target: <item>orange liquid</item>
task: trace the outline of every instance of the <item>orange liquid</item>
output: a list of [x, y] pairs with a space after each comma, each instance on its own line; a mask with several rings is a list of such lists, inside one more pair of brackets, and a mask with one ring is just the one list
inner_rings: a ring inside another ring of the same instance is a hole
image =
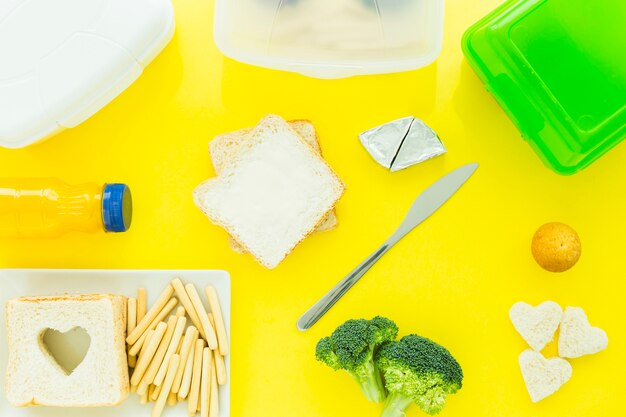
[[42, 178], [38, 179], [0, 179], [0, 238], [51, 238], [58, 237], [70, 231], [93, 232], [104, 230], [101, 205], [103, 186], [91, 183], [74, 186], [70, 186], [56, 179]]

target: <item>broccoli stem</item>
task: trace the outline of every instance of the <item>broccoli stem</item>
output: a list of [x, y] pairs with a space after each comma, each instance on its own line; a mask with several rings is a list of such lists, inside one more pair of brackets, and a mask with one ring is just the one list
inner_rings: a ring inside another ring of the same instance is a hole
[[375, 367], [374, 362], [370, 360], [360, 369], [358, 374], [352, 372], [351, 374], [355, 380], [356, 380], [368, 401], [379, 403], [385, 401], [386, 395], [386, 391], [379, 370]]
[[413, 402], [411, 398], [405, 396], [397, 392], [389, 394], [385, 403], [383, 411], [381, 417], [405, 417], [405, 411], [412, 402]]

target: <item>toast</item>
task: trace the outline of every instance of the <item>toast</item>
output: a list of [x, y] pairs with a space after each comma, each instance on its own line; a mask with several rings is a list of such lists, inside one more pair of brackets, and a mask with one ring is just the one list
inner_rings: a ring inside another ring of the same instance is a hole
[[[252, 132], [253, 128], [245, 128], [236, 131], [223, 134], [217, 136], [209, 143], [209, 153], [215, 170], [218, 175], [223, 171], [225, 165], [231, 161], [232, 155], [236, 155], [238, 149], [245, 149], [241, 145], [247, 140], [246, 137]], [[312, 122], [307, 120], [293, 120], [287, 122], [293, 130], [318, 153], [322, 155], [321, 149], [316, 131]], [[316, 232], [321, 232], [333, 229], [338, 224], [336, 215], [334, 209], [316, 229]], [[247, 253], [232, 237], [228, 239], [232, 250], [239, 253]]]
[[[321, 224], [332, 210], [345, 189], [344, 184], [317, 152], [309, 145], [280, 117], [271, 115], [265, 117], [246, 138], [245, 142], [216, 158], [221, 166], [220, 175], [205, 182], [196, 188], [193, 194], [195, 203], [209, 218], [212, 222], [224, 228], [246, 251], [250, 253], [263, 265], [271, 269], [275, 268], [298, 244]], [[220, 164], [224, 160], [229, 160], [228, 164]]]

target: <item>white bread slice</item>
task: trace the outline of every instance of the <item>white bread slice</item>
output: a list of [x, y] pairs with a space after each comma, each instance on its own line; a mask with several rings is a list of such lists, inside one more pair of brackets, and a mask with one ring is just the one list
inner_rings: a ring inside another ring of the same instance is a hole
[[[247, 140], [247, 136], [252, 132], [253, 128], [245, 128], [237, 131], [221, 134], [215, 137], [209, 144], [209, 151], [214, 168], [218, 176], [223, 170], [225, 165], [231, 162], [233, 156], [237, 154], [237, 149], [245, 149], [244, 145]], [[289, 126], [306, 142], [318, 153], [322, 155], [318, 137], [316, 130], [312, 122], [308, 120], [293, 120], [288, 122]], [[336, 215], [333, 209], [316, 229], [316, 232], [321, 232], [333, 229], [338, 224]], [[244, 249], [231, 237], [229, 241], [232, 250], [239, 253], [245, 253]]]
[[574, 307], [566, 307], [562, 320], [558, 346], [559, 356], [567, 358], [575, 358], [599, 352], [607, 348], [608, 344], [608, 337], [605, 331], [599, 328], [591, 326], [585, 313], [582, 308]]
[[[246, 149], [243, 145], [247, 139], [247, 136], [252, 132], [253, 128], [246, 128], [237, 131], [223, 134], [217, 136], [209, 143], [209, 150], [213, 165], [215, 170], [218, 175], [223, 171], [225, 165], [232, 161], [232, 156], [237, 154], [237, 149]], [[307, 120], [293, 120], [288, 122], [289, 126], [308, 144], [321, 156], [322, 152], [316, 130], [312, 122]], [[337, 225], [337, 218], [333, 210], [315, 231], [323, 231], [330, 230]]]
[[[209, 143], [209, 151], [213, 165], [217, 174], [220, 175], [226, 165], [232, 162], [232, 157], [238, 153], [238, 149], [242, 147], [249, 140], [247, 137], [255, 128], [245, 128], [239, 130], [218, 135]], [[293, 131], [299, 135], [305, 142], [321, 155], [321, 150], [314, 125], [309, 120], [293, 120], [287, 122]]]
[[243, 149], [237, 148], [236, 155], [226, 155], [232, 162], [225, 165], [221, 175], [205, 182], [193, 190], [194, 201], [213, 223], [221, 226], [263, 265], [271, 269], [276, 267], [295, 247], [319, 225], [333, 208], [345, 189], [343, 183], [321, 157], [294, 132], [284, 120], [277, 116], [270, 115], [265, 117], [249, 135]]
[[572, 377], [572, 368], [568, 361], [557, 357], [546, 359], [541, 353], [528, 349], [519, 354], [519, 363], [524, 381], [532, 402], [537, 402], [553, 394]]
[[[7, 301], [5, 305], [9, 355], [6, 380], [6, 398], [13, 406], [31, 406], [35, 405], [73, 407], [89, 407], [118, 405], [128, 396], [129, 388], [127, 357], [125, 347], [126, 315], [126, 297], [107, 294], [89, 295], [68, 295], [44, 297], [24, 297]], [[91, 340], [89, 348], [82, 362], [68, 376], [53, 358], [43, 343], [43, 333], [49, 328], [63, 333], [80, 326], [89, 334]]]
[[537, 351], [541, 351], [552, 340], [561, 320], [562, 314], [562, 309], [557, 303], [550, 301], [546, 301], [535, 307], [523, 302], [519, 302], [513, 305], [509, 311], [509, 315], [514, 327], [531, 348]]

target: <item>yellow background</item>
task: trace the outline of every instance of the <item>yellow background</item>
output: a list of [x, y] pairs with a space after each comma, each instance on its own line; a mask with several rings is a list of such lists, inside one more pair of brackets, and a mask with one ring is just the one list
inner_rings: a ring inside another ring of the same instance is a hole
[[[378, 416], [381, 406], [367, 403], [349, 377], [314, 362], [314, 343], [348, 318], [384, 315], [396, 320], [403, 334], [415, 332], [440, 342], [456, 356], [465, 371], [464, 389], [449, 400], [444, 416], [623, 416], [621, 400], [626, 389], [624, 370], [624, 248], [626, 201], [626, 146], [619, 146], [585, 171], [572, 177], [560, 177], [545, 168], [465, 62], [459, 45], [463, 31], [497, 5], [499, 0], [476, 1], [447, 0], [444, 47], [437, 63], [415, 72], [327, 81], [246, 66], [222, 57], [212, 41], [212, 1], [174, 0], [177, 28], [173, 41], [129, 89], [84, 124], [25, 150], [0, 150], [0, 176], [52, 176], [71, 183], [118, 181], [130, 184], [136, 205], [132, 231], [121, 235], [71, 235], [52, 241], [0, 241], [0, 267], [85, 268], [212, 268], [228, 270], [232, 274], [233, 295], [232, 360], [232, 417], [313, 417]], [[265, 270], [248, 257], [230, 252], [226, 233], [209, 222], [192, 203], [191, 190], [213, 173], [206, 147], [213, 135], [254, 124], [270, 111], [288, 118], [309, 118], [317, 124], [325, 156], [349, 188], [337, 207], [340, 224], [338, 229], [309, 238], [275, 271]], [[537, 303], [548, 299], [585, 308], [592, 323], [603, 327], [610, 337], [609, 349], [597, 355], [573, 360], [574, 376], [556, 395], [538, 404], [530, 404], [516, 361], [525, 344], [508, 322], [508, 309], [516, 300]], [[395, 247], [310, 332], [298, 333], [294, 322], [307, 308], [392, 233], [417, 193], [448, 171], [475, 160], [481, 164], [476, 174], [450, 202]], [[356, 135], [367, 128], [407, 115], [419, 116], [439, 133], [450, 152], [444, 156], [392, 175], [378, 166], [360, 146]], [[564, 221], [578, 230], [583, 241], [583, 257], [572, 271], [559, 275], [544, 272], [533, 262], [528, 244], [537, 226], [552, 220]], [[413, 406], [407, 416], [421, 415]]]

